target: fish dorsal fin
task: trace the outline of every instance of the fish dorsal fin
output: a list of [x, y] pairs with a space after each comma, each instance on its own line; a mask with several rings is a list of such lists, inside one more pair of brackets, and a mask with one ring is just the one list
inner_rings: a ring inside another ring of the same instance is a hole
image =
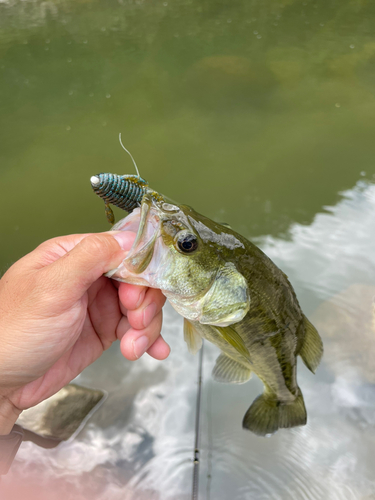
[[308, 319], [304, 315], [305, 337], [302, 346], [298, 354], [300, 355], [304, 363], [311, 372], [315, 373], [316, 370], [321, 360], [323, 353], [323, 346], [322, 341], [317, 331]]
[[247, 360], [251, 363], [250, 358], [250, 354], [240, 335], [230, 326], [223, 327], [213, 326], [212, 327], [215, 331], [240, 354]]
[[213, 378], [218, 382], [231, 383], [235, 383], [239, 384], [247, 382], [251, 376], [251, 370], [244, 365], [234, 360], [225, 354], [222, 353], [217, 359], [214, 367], [212, 373]]
[[199, 351], [202, 346], [202, 338], [197, 331], [193, 324], [184, 317], [184, 339], [188, 347], [189, 353], [195, 354]]

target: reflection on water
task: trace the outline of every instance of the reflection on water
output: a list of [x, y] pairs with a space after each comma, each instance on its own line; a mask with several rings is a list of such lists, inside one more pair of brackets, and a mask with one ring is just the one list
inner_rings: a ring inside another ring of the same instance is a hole
[[[326, 207], [327, 213], [318, 214], [310, 226], [294, 225], [291, 229], [291, 241], [267, 237], [263, 239], [263, 248], [289, 275], [301, 300], [301, 304], [323, 337], [325, 348], [323, 363], [314, 377], [300, 363], [298, 376], [308, 410], [308, 423], [306, 427], [278, 433], [269, 440], [264, 440], [242, 433], [238, 425], [240, 417], [260, 387], [240, 386], [236, 388], [217, 384], [209, 380], [208, 366], [213, 366], [215, 355], [206, 364], [205, 444], [204, 474], [210, 476], [202, 487], [202, 498], [221, 498], [294, 499], [363, 499], [375, 491], [375, 485], [371, 457], [375, 450], [375, 388], [374, 384], [375, 328], [374, 302], [375, 298], [375, 235], [373, 228], [375, 217], [375, 185], [359, 182], [355, 188], [344, 193], [342, 201], [335, 207]], [[320, 304], [312, 314], [313, 303]]]
[[111, 500], [143, 500], [167, 498], [177, 500], [191, 497], [192, 445], [194, 441], [194, 418], [196, 391], [197, 358], [189, 355], [183, 341], [182, 319], [168, 306], [165, 316], [164, 333], [176, 355], [162, 363], [147, 357], [136, 363], [125, 362], [116, 346], [107, 351], [95, 365], [87, 369], [76, 381], [82, 384], [106, 389], [109, 393], [108, 398], [78, 438], [68, 443], [63, 443], [49, 454], [30, 443], [24, 443], [10, 474], [6, 479], [14, 492], [15, 485], [13, 480], [21, 474], [23, 479], [28, 485], [28, 494], [36, 498], [61, 500], [61, 490], [56, 488], [57, 483], [75, 498], [92, 499], [107, 498]]
[[[343, 376], [350, 379], [375, 384], [375, 368], [374, 364], [375, 350], [375, 312], [374, 308], [375, 298], [375, 280], [373, 279], [374, 285], [355, 284], [350, 286], [324, 303], [320, 305], [312, 317], [315, 321], [316, 326], [325, 334], [326, 342], [326, 361], [337, 377]], [[349, 402], [354, 398], [348, 398]], [[373, 419], [375, 424], [375, 413]]]
[[[365, 283], [375, 282], [374, 233], [371, 229], [375, 215], [375, 186], [361, 182], [353, 189], [346, 192], [338, 205], [317, 216], [310, 226], [295, 225], [291, 230], [291, 241], [265, 237], [263, 247], [284, 270], [289, 268], [290, 278], [301, 297], [302, 307], [308, 310], [312, 294], [319, 305], [310, 315], [325, 341], [325, 358], [315, 377], [300, 363], [298, 376], [308, 411], [308, 423], [305, 427], [280, 431], [271, 438], [260, 438], [241, 429], [241, 418], [253, 398], [262, 391], [258, 379], [237, 387], [213, 382], [210, 373], [218, 353], [214, 346], [206, 343], [202, 402], [200, 499], [310, 499], [356, 500], [370, 498], [375, 489], [371, 456], [375, 453], [375, 394], [373, 361], [375, 352], [374, 302], [375, 287]], [[197, 364], [198, 358], [190, 355], [182, 341], [182, 321], [171, 308], [166, 308], [164, 334], [172, 346], [172, 356], [163, 364], [147, 358], [133, 364], [125, 363], [116, 349], [111, 349], [97, 366], [88, 368], [77, 380], [83, 384], [89, 383], [106, 389], [112, 394], [79, 438], [54, 450], [34, 449], [32, 444], [24, 443], [7, 482], [18, 476], [43, 483], [50, 499], [61, 498], [50, 489], [57, 480], [69, 491], [87, 498], [98, 498], [97, 489], [110, 500], [191, 499], [191, 489]]]
[[[247, 237], [264, 236], [258, 241], [270, 257], [290, 276], [305, 313], [314, 321], [324, 339], [326, 354], [316, 377], [299, 365], [299, 378], [308, 411], [308, 426], [261, 439], [241, 430], [241, 420], [251, 401], [262, 391], [258, 379], [238, 387], [215, 383], [209, 375], [218, 351], [206, 344], [202, 403], [200, 499], [288, 499], [371, 500], [375, 493], [372, 459], [375, 449], [374, 326], [371, 310], [375, 284], [375, 190], [374, 181], [375, 133], [375, 46], [373, 36], [375, 9], [373, 2], [323, 0], [300, 2], [293, 0], [238, 1], [198, 0], [149, 1], [145, 0], [0, 0], [0, 147], [1, 222], [0, 270], [48, 237], [66, 233], [107, 230], [102, 204], [92, 193], [88, 178], [99, 172], [133, 173], [133, 167], [117, 141], [119, 131], [150, 185], [174, 199], [188, 203], [206, 215], [229, 223]], [[163, 332], [173, 349], [170, 358], [162, 363], [146, 358], [134, 364], [123, 360], [116, 345], [76, 380], [79, 384], [107, 390], [110, 396], [78, 438], [49, 451], [24, 442], [12, 469], [0, 486], [10, 499], [181, 500], [191, 498], [196, 388], [198, 361], [188, 353], [182, 338], [182, 320], [167, 306]]]
[[[374, 222], [375, 218], [375, 185], [359, 180], [354, 188], [341, 193], [342, 200], [334, 207], [324, 207], [325, 213], [318, 213], [310, 226], [295, 224], [289, 230], [291, 241], [278, 240], [271, 237], [263, 237], [260, 241], [264, 250], [286, 273], [292, 276], [296, 268], [300, 270], [294, 282], [300, 298], [302, 293], [304, 298], [309, 305], [311, 313], [312, 304], [328, 298], [355, 283], [361, 283], [371, 285], [375, 285], [375, 258], [374, 254], [375, 240]], [[350, 312], [354, 312], [358, 309], [354, 305]]]

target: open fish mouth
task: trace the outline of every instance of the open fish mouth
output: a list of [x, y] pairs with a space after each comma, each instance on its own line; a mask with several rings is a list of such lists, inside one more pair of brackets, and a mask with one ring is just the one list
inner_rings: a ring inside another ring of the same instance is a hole
[[163, 266], [162, 260], [166, 253], [160, 232], [160, 219], [157, 208], [146, 200], [142, 204], [140, 208], [134, 209], [132, 213], [113, 226], [113, 231], [130, 231], [136, 233], [136, 237], [131, 248], [119, 267], [108, 272], [106, 276], [116, 280], [134, 284], [149, 286], [159, 288], [156, 282], [158, 276]]

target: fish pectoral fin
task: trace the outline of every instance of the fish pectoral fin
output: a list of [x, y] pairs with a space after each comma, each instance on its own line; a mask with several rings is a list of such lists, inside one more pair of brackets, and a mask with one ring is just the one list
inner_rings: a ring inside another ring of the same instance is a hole
[[229, 326], [223, 327], [211, 326], [225, 341], [235, 348], [237, 352], [243, 356], [244, 358], [250, 362], [250, 354], [243, 340], [239, 334], [235, 330], [235, 329]]
[[244, 365], [234, 360], [228, 356], [224, 354], [220, 354], [213, 369], [212, 374], [213, 377], [216, 381], [226, 383], [235, 383], [239, 384], [247, 382], [251, 376], [251, 370]]
[[308, 319], [304, 315], [305, 337], [302, 346], [298, 354], [300, 355], [303, 361], [306, 366], [314, 374], [321, 360], [323, 353], [323, 344], [318, 332]]
[[252, 404], [246, 413], [243, 419], [243, 428], [247, 429], [258, 435], [263, 436], [275, 433], [280, 428], [288, 428], [305, 425], [307, 420], [307, 415], [302, 394], [300, 390], [298, 395], [292, 402], [283, 402], [274, 397], [266, 392], [259, 396]]
[[202, 346], [202, 338], [192, 323], [185, 318], [184, 319], [184, 339], [187, 344], [190, 353], [195, 354], [199, 351]]

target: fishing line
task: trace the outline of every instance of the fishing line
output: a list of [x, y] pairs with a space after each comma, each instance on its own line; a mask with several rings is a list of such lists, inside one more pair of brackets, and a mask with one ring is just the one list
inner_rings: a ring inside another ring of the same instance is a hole
[[207, 426], [208, 442], [207, 449], [208, 447], [207, 460], [207, 473], [206, 496], [206, 500], [211, 500], [211, 493], [212, 471], [212, 454], [213, 446], [212, 423], [212, 380], [210, 380], [207, 386]]
[[195, 432], [194, 457], [193, 473], [192, 496], [192, 500], [198, 500], [199, 473], [200, 463], [200, 452], [199, 448], [200, 444], [200, 424], [201, 404], [202, 382], [203, 364], [203, 360], [204, 340], [200, 351], [198, 373], [198, 384], [196, 402], [196, 409]]
[[138, 168], [134, 159], [132, 155], [128, 149], [126, 148], [125, 147], [122, 142], [121, 133], [119, 133], [119, 140], [120, 144], [124, 150], [128, 153], [131, 158], [136, 170], [138, 177], [139, 179], [140, 177], [140, 176]]

